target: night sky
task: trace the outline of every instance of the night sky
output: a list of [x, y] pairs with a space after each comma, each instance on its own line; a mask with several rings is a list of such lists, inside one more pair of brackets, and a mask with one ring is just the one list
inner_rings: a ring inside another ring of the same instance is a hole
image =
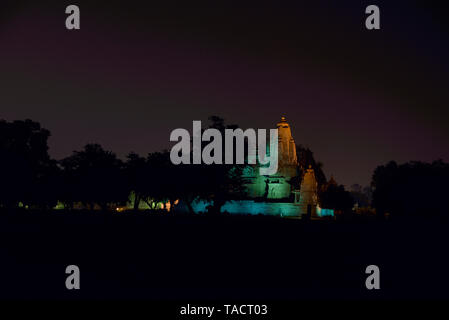
[[[60, 159], [90, 142], [99, 143], [123, 157], [132, 150], [143, 155], [170, 147], [169, 136], [173, 129], [181, 127], [191, 130], [192, 120], [206, 120], [209, 115], [218, 115], [245, 128], [273, 128], [283, 115], [291, 125], [295, 141], [312, 149], [328, 177], [332, 174], [339, 183], [368, 185], [375, 167], [390, 160], [396, 161], [449, 159], [449, 61], [447, 9], [435, 1], [327, 1], [295, 2], [192, 1], [96, 1], [37, 1], [0, 2], [0, 119], [12, 120], [29, 118], [39, 122], [53, 134], [49, 142], [51, 156]], [[70, 4], [78, 4], [81, 11], [81, 31], [70, 31], [65, 28], [65, 7]], [[369, 31], [365, 28], [365, 7], [370, 4], [379, 5], [381, 13], [381, 30]]]

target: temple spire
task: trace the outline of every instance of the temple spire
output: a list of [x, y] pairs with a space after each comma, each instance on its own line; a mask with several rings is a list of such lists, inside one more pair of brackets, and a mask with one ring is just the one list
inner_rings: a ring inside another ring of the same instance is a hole
[[280, 165], [297, 165], [298, 161], [296, 151], [296, 145], [292, 135], [290, 126], [287, 121], [285, 116], [282, 116], [280, 120], [277, 124], [279, 144], [278, 148], [279, 150], [279, 159]]

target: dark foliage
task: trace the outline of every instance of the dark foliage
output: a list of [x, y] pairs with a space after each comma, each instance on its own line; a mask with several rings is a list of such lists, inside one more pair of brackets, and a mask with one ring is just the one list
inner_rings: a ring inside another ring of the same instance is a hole
[[333, 209], [339, 211], [343, 213], [350, 213], [354, 204], [354, 201], [350, 193], [346, 191], [343, 185], [331, 184], [327, 184], [329, 185], [323, 187], [319, 192], [319, 201], [320, 207], [324, 208]]
[[[135, 193], [134, 208], [137, 208], [139, 201], [145, 201], [150, 207], [153, 202], [168, 202], [172, 203], [176, 200], [181, 200], [186, 204], [190, 212], [193, 213], [192, 203], [196, 198], [212, 202], [208, 212], [218, 213], [226, 201], [238, 198], [243, 195], [244, 189], [242, 175], [243, 166], [238, 165], [212, 164], [208, 165], [204, 164], [187, 165], [183, 164], [175, 165], [170, 161], [170, 151], [150, 153], [146, 159], [132, 153], [128, 155], [128, 160], [126, 164], [126, 170], [130, 189]], [[238, 127], [234, 125], [226, 125], [223, 119], [216, 116], [209, 117], [211, 123], [209, 128], [214, 128], [218, 130], [224, 135], [224, 130]]]
[[104, 210], [105, 209], [125, 203], [128, 197], [128, 190], [123, 168], [123, 163], [118, 159], [114, 153], [104, 150], [99, 144], [87, 144], [82, 151], [76, 151], [70, 156], [64, 159], [60, 162], [63, 169], [62, 180], [62, 201], [69, 207], [73, 207], [74, 203], [79, 202], [92, 210], [96, 204]]
[[50, 207], [56, 203], [56, 196], [55, 192], [57, 177], [59, 171], [55, 161], [50, 159], [48, 152], [48, 148], [47, 141], [50, 135], [49, 131], [41, 127], [39, 123], [29, 120], [12, 122], [0, 121], [0, 175], [1, 179], [0, 188], [0, 205], [6, 207], [15, 207], [19, 205], [39, 207]]
[[385, 165], [380, 166], [375, 169], [372, 180], [373, 194], [373, 204], [380, 218], [384, 217], [385, 213], [389, 213], [392, 217], [405, 216], [440, 216], [449, 214], [449, 187], [448, 183], [449, 179], [449, 164], [439, 160], [431, 163], [417, 162], [410, 162], [400, 165], [393, 161]]

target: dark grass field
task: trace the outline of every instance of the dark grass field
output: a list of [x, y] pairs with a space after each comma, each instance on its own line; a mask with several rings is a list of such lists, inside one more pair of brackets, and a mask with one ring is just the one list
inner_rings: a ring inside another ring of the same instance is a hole
[[[306, 221], [259, 216], [198, 216], [124, 212], [120, 213], [85, 212], [10, 212], [0, 211], [0, 299], [95, 299], [182, 300], [186, 301], [227, 299], [247, 301], [261, 300], [384, 299], [448, 299], [449, 295], [448, 223], [440, 221]], [[68, 291], [65, 287], [65, 267], [72, 264], [79, 266], [81, 273], [81, 289]], [[365, 267], [371, 264], [380, 266], [381, 290], [367, 290], [365, 286]]]

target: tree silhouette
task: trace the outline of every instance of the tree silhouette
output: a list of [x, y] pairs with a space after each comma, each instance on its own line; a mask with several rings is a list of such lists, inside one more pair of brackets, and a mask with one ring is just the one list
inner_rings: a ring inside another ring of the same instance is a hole
[[154, 208], [156, 204], [160, 203], [164, 204], [168, 202], [172, 205], [177, 199], [186, 199], [188, 194], [192, 196], [189, 203], [199, 195], [199, 191], [190, 184], [191, 178], [190, 173], [195, 166], [185, 165], [176, 166], [171, 163], [169, 152], [165, 150], [161, 152], [155, 152], [148, 154], [146, 159], [134, 153], [128, 154], [128, 160], [126, 164], [126, 170], [129, 186], [134, 195], [134, 199], [133, 208], [137, 209], [141, 201], [145, 202], [150, 208]]
[[[243, 171], [246, 166], [245, 164], [225, 164], [225, 145], [223, 142], [222, 158], [222, 164], [201, 165], [202, 177], [202, 184], [204, 193], [200, 195], [207, 200], [214, 202], [208, 209], [208, 213], [219, 213], [222, 206], [228, 201], [238, 199], [244, 197], [246, 189], [243, 182]], [[223, 118], [216, 116], [210, 116], [209, 119], [210, 123], [209, 128], [217, 129], [224, 138], [226, 129], [235, 129], [239, 127], [236, 124], [226, 125]], [[232, 153], [236, 156], [236, 150]], [[235, 149], [236, 144], [233, 144]]]
[[431, 163], [417, 162], [410, 162], [400, 165], [393, 161], [385, 165], [380, 166], [375, 169], [372, 180], [373, 194], [373, 204], [380, 219], [383, 218], [386, 213], [390, 213], [392, 217], [409, 216], [447, 216], [449, 211], [449, 201], [447, 195], [448, 191], [449, 171], [449, 164], [439, 160]]
[[[225, 164], [224, 158], [225, 154], [224, 149], [224, 144], [222, 144], [223, 149], [222, 152], [222, 164], [212, 164], [208, 165], [204, 164], [186, 165], [171, 165], [170, 172], [166, 178], [170, 183], [169, 187], [163, 186], [161, 190], [167, 190], [167, 194], [174, 194], [186, 204], [190, 212], [193, 213], [193, 202], [200, 199], [212, 203], [208, 208], [208, 213], [219, 213], [221, 208], [227, 201], [241, 198], [244, 194], [245, 190], [242, 173], [245, 165]], [[238, 127], [237, 125], [226, 125], [224, 119], [217, 116], [212, 116], [208, 118], [210, 122], [209, 128], [213, 128], [219, 130], [223, 137], [226, 129], [234, 129]]]
[[146, 171], [147, 182], [144, 193], [144, 200], [150, 205], [153, 203], [165, 203], [168, 201], [172, 204], [178, 196], [177, 194], [175, 166], [170, 162], [170, 155], [168, 151], [164, 150], [163, 152], [155, 152], [148, 155], [146, 162], [147, 162]]
[[354, 201], [350, 193], [351, 192], [346, 191], [343, 185], [338, 185], [335, 183], [329, 183], [321, 188], [318, 194], [318, 198], [320, 207], [329, 209], [333, 209], [342, 213], [350, 213], [354, 204]]
[[0, 120], [0, 174], [1, 178], [0, 187], [0, 205], [7, 207], [16, 207], [20, 203], [29, 206], [51, 207], [56, 202], [54, 190], [54, 185], [57, 174], [57, 170], [56, 163], [49, 158], [48, 151], [48, 146], [47, 141], [50, 135], [49, 131], [41, 127], [40, 123], [29, 120], [8, 122]]
[[138, 155], [138, 154], [132, 152], [127, 155], [127, 161], [125, 164], [125, 171], [127, 179], [127, 183], [130, 191], [134, 194], [133, 203], [133, 210], [138, 210], [140, 201], [144, 200], [145, 196], [146, 185], [148, 182], [146, 178], [147, 162], [145, 158]]
[[72, 205], [76, 202], [80, 202], [87, 208], [92, 209], [97, 205], [103, 209], [105, 209], [125, 203], [128, 197], [129, 189], [123, 174], [123, 163], [118, 159], [114, 153], [104, 150], [99, 144], [87, 144], [82, 151], [76, 151], [70, 156], [64, 159], [60, 162], [63, 169], [64, 181], [64, 202]]

